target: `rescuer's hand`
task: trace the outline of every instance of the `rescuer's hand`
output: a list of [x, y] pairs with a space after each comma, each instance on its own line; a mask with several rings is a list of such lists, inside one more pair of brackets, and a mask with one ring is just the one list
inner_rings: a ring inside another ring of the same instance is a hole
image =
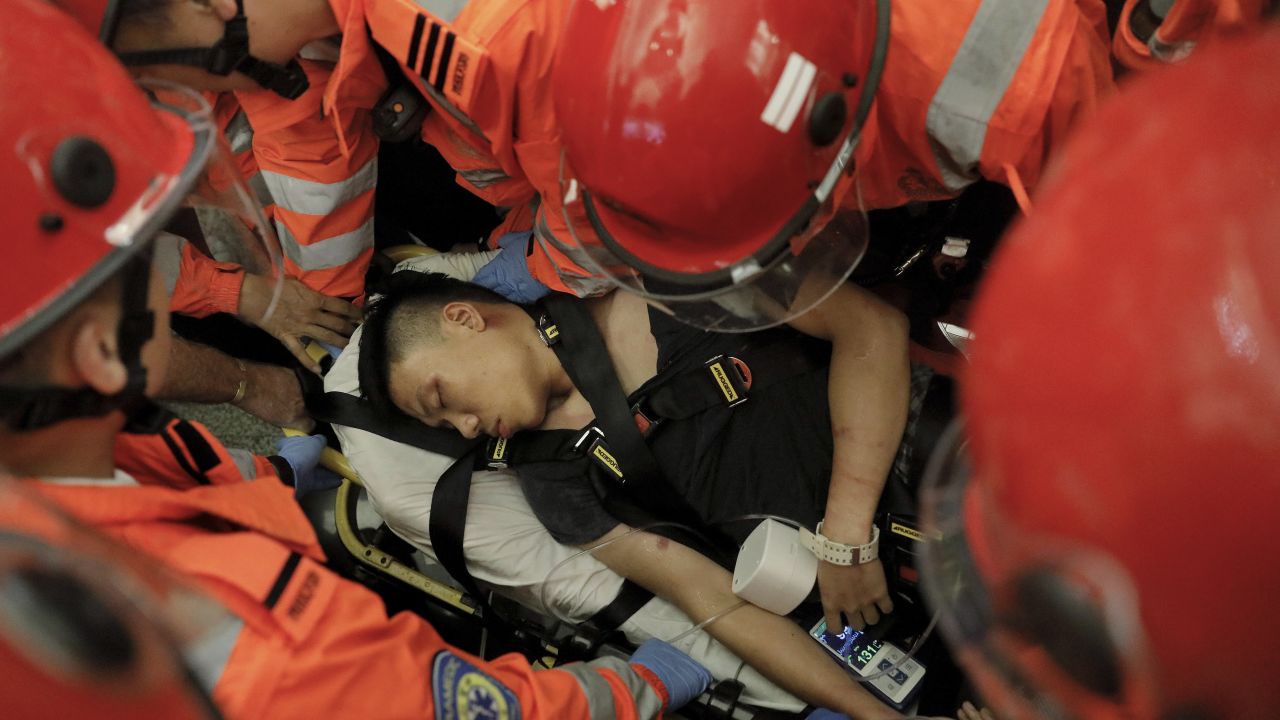
[[260, 276], [246, 273], [240, 296], [239, 318], [259, 327], [275, 337], [310, 371], [320, 375], [321, 367], [305, 352], [302, 338], [306, 337], [339, 348], [345, 347], [350, 336], [361, 320], [360, 311], [349, 302], [314, 291], [296, 279], [286, 278], [282, 281], [279, 301], [270, 315], [265, 317], [272, 298], [273, 282]]
[[844, 614], [848, 625], [861, 631], [865, 626], [879, 621], [881, 614], [891, 612], [894, 607], [888, 593], [887, 584], [881, 561], [878, 559], [861, 565], [840, 566], [822, 561], [818, 562], [818, 583], [828, 628], [833, 632], [839, 632], [845, 625], [840, 616]]
[[667, 710], [673, 710], [679, 708], [701, 695], [711, 683], [713, 678], [707, 669], [678, 649], [660, 640], [650, 639], [641, 645], [629, 660], [631, 664], [642, 666], [650, 671], [666, 688], [668, 695]]
[[334, 488], [341, 484], [341, 477], [319, 465], [321, 455], [327, 445], [325, 437], [318, 435], [292, 436], [280, 438], [276, 444], [278, 454], [289, 466], [292, 472], [292, 482], [297, 496], [301, 497], [311, 492]]
[[520, 304], [529, 304], [535, 302], [548, 294], [551, 290], [532, 276], [529, 270], [527, 260], [527, 248], [530, 241], [531, 232], [505, 234], [499, 241], [500, 252], [474, 275], [473, 282], [496, 292], [511, 301]]
[[246, 374], [246, 391], [243, 398], [234, 404], [239, 408], [271, 424], [309, 432], [315, 425], [314, 421], [308, 416], [303, 399], [301, 387], [292, 369], [278, 366], [245, 362]]

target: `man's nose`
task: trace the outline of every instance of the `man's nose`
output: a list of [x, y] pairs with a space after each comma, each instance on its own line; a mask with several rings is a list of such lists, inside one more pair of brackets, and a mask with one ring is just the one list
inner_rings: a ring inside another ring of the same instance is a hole
[[476, 416], [469, 414], [463, 414], [456, 418], [454, 425], [463, 436], [469, 439], [477, 438], [480, 432], [479, 421]]

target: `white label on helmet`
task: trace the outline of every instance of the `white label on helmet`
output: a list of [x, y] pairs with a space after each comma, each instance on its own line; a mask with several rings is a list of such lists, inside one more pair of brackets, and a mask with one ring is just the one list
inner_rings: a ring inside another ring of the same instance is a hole
[[789, 132], [802, 107], [816, 76], [816, 65], [798, 53], [791, 52], [782, 74], [761, 116], [762, 121], [784, 133]]

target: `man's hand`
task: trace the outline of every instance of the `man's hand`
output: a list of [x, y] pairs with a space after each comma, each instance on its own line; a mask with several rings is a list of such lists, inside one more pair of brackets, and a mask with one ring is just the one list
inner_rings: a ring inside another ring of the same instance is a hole
[[878, 622], [882, 613], [890, 613], [893, 609], [881, 561], [877, 560], [859, 565], [842, 566], [820, 561], [818, 565], [818, 583], [828, 629], [832, 632], [840, 632], [845, 624], [840, 617], [842, 612], [850, 626], [857, 630]]
[[246, 375], [246, 392], [237, 406], [255, 416], [274, 425], [310, 432], [316, 424], [307, 414], [303, 400], [301, 387], [292, 370], [283, 367], [263, 364], [245, 363]]
[[351, 303], [316, 292], [296, 279], [284, 278], [278, 303], [270, 317], [263, 319], [272, 297], [273, 284], [267, 279], [253, 274], [246, 274], [241, 291], [239, 317], [243, 320], [259, 327], [275, 337], [309, 370], [317, 374], [321, 372], [319, 365], [306, 354], [302, 338], [305, 337], [340, 348], [345, 347], [350, 336], [361, 320], [360, 312]]

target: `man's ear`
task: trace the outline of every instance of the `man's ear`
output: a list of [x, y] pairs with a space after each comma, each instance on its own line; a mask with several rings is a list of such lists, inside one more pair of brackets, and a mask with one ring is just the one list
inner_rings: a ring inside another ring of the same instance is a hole
[[70, 366], [75, 383], [86, 385], [103, 395], [113, 395], [121, 391], [127, 382], [128, 372], [119, 355], [118, 344], [117, 320], [97, 313], [93, 313], [86, 316], [73, 330], [68, 347]]
[[485, 318], [477, 306], [468, 302], [456, 301], [449, 303], [442, 308], [442, 328], [455, 331], [485, 332], [487, 324]]
[[226, 22], [233, 18], [237, 13], [237, 9], [235, 0], [203, 0], [220, 20]]

